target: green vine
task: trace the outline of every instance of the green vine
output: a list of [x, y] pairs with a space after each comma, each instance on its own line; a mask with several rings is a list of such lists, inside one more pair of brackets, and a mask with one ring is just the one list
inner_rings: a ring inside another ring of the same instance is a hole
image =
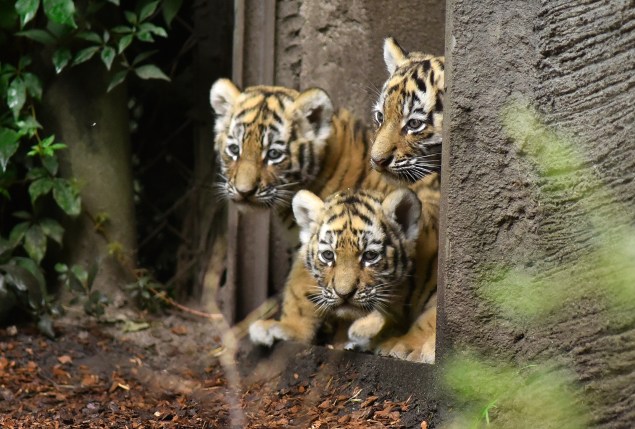
[[50, 250], [52, 246], [61, 247], [64, 243], [64, 229], [58, 219], [65, 216], [76, 217], [83, 211], [77, 181], [60, 176], [58, 154], [67, 147], [44, 128], [36, 117], [50, 76], [56, 76], [68, 69], [93, 60], [100, 61], [109, 73], [108, 92], [132, 76], [142, 79], [170, 79], [150, 59], [155, 52], [151, 48], [156, 38], [164, 38], [183, 0], [132, 1], [121, 6], [118, 0], [19, 0], [1, 2], [0, 10], [0, 121], [0, 320], [17, 304], [38, 319], [41, 330], [48, 335], [54, 335], [49, 318], [59, 313], [60, 309], [49, 294], [46, 281], [54, 265], [61, 283], [77, 293], [86, 295], [85, 309], [90, 314], [100, 314], [106, 299], [92, 289], [94, 266], [89, 270], [77, 266], [67, 267]]

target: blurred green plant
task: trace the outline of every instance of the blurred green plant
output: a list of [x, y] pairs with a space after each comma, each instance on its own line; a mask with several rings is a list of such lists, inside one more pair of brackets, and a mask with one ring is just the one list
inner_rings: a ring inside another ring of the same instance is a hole
[[445, 380], [464, 404], [458, 417], [447, 425], [448, 428], [474, 429], [487, 427], [525, 429], [546, 428], [575, 429], [587, 427], [588, 419], [580, 402], [578, 387], [571, 381], [575, 377], [564, 369], [544, 363], [537, 365], [529, 365], [519, 368], [508, 363], [489, 361], [469, 354], [451, 359], [445, 367]]
[[95, 316], [99, 316], [103, 315], [105, 311], [105, 307], [109, 302], [109, 298], [99, 291], [93, 289], [94, 281], [98, 272], [99, 264], [95, 262], [91, 267], [89, 272], [80, 265], [74, 265], [70, 267], [62, 263], [56, 263], [55, 270], [58, 274], [58, 279], [63, 286], [73, 293], [74, 297], [71, 303], [77, 303], [83, 297], [83, 306], [86, 313]]
[[[630, 306], [635, 321], [635, 232], [629, 219], [629, 211], [620, 205], [592, 168], [586, 164], [578, 146], [573, 143], [574, 139], [551, 129], [542, 123], [537, 113], [525, 104], [517, 102], [509, 105], [503, 110], [503, 123], [508, 134], [519, 148], [536, 167], [542, 190], [537, 196], [539, 203], [546, 205], [551, 201], [573, 201], [584, 216], [571, 220], [565, 215], [559, 217], [560, 222], [556, 227], [562, 237], [572, 239], [580, 229], [593, 238], [591, 246], [571, 260], [557, 262], [557, 269], [547, 275], [524, 268], [493, 267], [487, 271], [490, 276], [479, 289], [482, 295], [496, 306], [507, 319], [519, 323], [531, 323], [552, 322], [559, 308], [565, 303], [579, 299], [590, 293], [605, 301], [612, 307]], [[565, 208], [549, 207], [550, 210], [564, 212]], [[591, 290], [579, 285], [592, 284]]]
[[[0, 222], [0, 320], [17, 304], [40, 321], [40, 328], [48, 335], [53, 335], [50, 317], [60, 311], [47, 291], [45, 261], [49, 258], [48, 267], [58, 262], [49, 250], [51, 241], [58, 247], [64, 244], [64, 229], [58, 220], [66, 216], [78, 216], [82, 210], [78, 184], [72, 179], [59, 177], [59, 153], [67, 147], [43, 128], [36, 115], [48, 81], [68, 69], [95, 59], [103, 64], [110, 76], [106, 91], [111, 91], [132, 75], [142, 79], [170, 79], [157, 66], [149, 62], [155, 51], [150, 49], [156, 37], [167, 38], [167, 32], [159, 20], [168, 28], [182, 4], [182, 0], [140, 0], [120, 4], [119, 0], [17, 0], [0, 2], [0, 49], [2, 53], [0, 66]], [[62, 283], [76, 293], [86, 294], [85, 310], [91, 314], [100, 315], [107, 300], [92, 289], [92, 280], [83, 268], [58, 264], [56, 268]]]
[[124, 286], [124, 289], [127, 293], [135, 302], [138, 307], [154, 312], [158, 311], [166, 306], [166, 301], [170, 301], [165, 291], [165, 286], [159, 283], [148, 273], [144, 272], [133, 282]]
[[[587, 164], [574, 139], [545, 125], [535, 111], [524, 102], [514, 102], [505, 107], [502, 114], [504, 128], [518, 149], [534, 165], [541, 192], [535, 196], [539, 203], [556, 213], [562, 214], [560, 223], [548, 227], [557, 229], [558, 236], [565, 240], [573, 238], [582, 228], [586, 236], [593, 238], [585, 249], [574, 256], [551, 264], [553, 269], [546, 270], [542, 264], [539, 271], [526, 267], [525, 261], [509, 261], [508, 266], [490, 266], [483, 270], [486, 274], [478, 286], [478, 293], [496, 309], [497, 315], [508, 323], [524, 328], [559, 322], [565, 313], [558, 310], [586, 298], [601, 302], [604, 308], [605, 324], [613, 326], [634, 326], [635, 319], [635, 233], [627, 210], [620, 205], [592, 168]], [[444, 369], [445, 381], [455, 395], [461, 411], [444, 428], [479, 428], [483, 427], [522, 428], [552, 427], [573, 429], [587, 427], [590, 421], [584, 390], [575, 384], [576, 375], [561, 365], [539, 360], [516, 364], [492, 360], [474, 353], [452, 357]], [[566, 208], [554, 205], [553, 201], [575, 202], [575, 208], [583, 214], [572, 219], [566, 215]]]

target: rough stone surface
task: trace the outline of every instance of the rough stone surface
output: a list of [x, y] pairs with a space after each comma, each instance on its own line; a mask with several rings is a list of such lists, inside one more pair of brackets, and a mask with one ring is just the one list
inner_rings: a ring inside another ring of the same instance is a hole
[[[631, 1], [552, 1], [454, 0], [448, 2], [446, 139], [444, 143], [443, 190], [447, 198], [443, 206], [445, 231], [441, 244], [442, 286], [440, 336], [444, 346], [475, 347], [487, 354], [520, 364], [533, 360], [553, 359], [573, 369], [582, 386], [594, 426], [626, 429], [635, 422], [635, 326], [633, 302], [612, 303], [611, 275], [628, 267], [618, 248], [605, 266], [591, 264], [581, 272], [571, 272], [570, 265], [586, 259], [603, 244], [632, 233], [635, 222], [635, 132], [635, 11]], [[577, 284], [568, 290], [556, 312], [535, 323], [520, 323], [512, 317], [506, 317], [481, 297], [482, 279], [491, 273], [491, 266], [518, 266], [545, 282], [556, 282], [560, 275], [573, 276]], [[501, 109], [512, 100], [520, 100], [536, 108], [547, 125], [574, 144], [568, 156], [582, 156], [580, 168], [552, 172], [549, 177], [504, 133]]]
[[303, 89], [316, 86], [325, 89], [331, 96], [336, 107], [347, 107], [359, 117], [366, 120], [370, 118], [370, 106], [375, 101], [377, 93], [387, 76], [383, 60], [383, 38], [394, 36], [406, 50], [418, 50], [439, 54], [443, 53], [444, 39], [445, 3], [438, 0], [410, 0], [395, 2], [353, 0], [349, 1], [329, 0], [317, 2], [304, 2], [297, 0], [281, 0], [276, 3], [276, 84]]

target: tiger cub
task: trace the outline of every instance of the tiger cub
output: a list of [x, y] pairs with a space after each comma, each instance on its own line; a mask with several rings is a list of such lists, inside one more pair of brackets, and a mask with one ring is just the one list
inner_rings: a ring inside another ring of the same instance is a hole
[[[323, 200], [309, 191], [299, 191], [293, 200], [293, 210], [300, 229], [301, 248], [288, 279], [283, 298], [283, 311], [280, 320], [261, 320], [252, 324], [249, 331], [252, 341], [259, 344], [270, 345], [277, 339], [311, 342], [322, 323], [330, 319], [349, 321], [346, 348], [367, 350], [408, 360], [434, 363], [436, 306], [436, 272], [438, 204], [438, 190], [422, 182], [411, 189], [402, 188], [387, 192], [372, 190], [349, 190], [337, 193]], [[415, 320], [424, 321], [416, 332], [410, 328]]]
[[210, 93], [210, 102], [216, 114], [215, 131], [215, 148], [220, 160], [222, 181], [219, 185], [222, 194], [240, 207], [257, 207], [270, 208], [279, 213], [281, 218], [290, 217], [290, 206], [292, 198], [299, 189], [309, 189], [323, 198], [339, 190], [358, 187], [362, 184], [375, 188], [383, 187], [380, 175], [371, 169], [368, 162], [369, 131], [346, 110], [334, 111], [332, 103], [325, 91], [315, 88], [300, 92], [280, 86], [253, 86], [241, 91], [228, 79], [220, 79], [213, 84]]
[[440, 171], [443, 116], [443, 99], [445, 90], [444, 71], [444, 57], [415, 52], [408, 53], [401, 48], [393, 38], [386, 38], [384, 45], [384, 59], [389, 76], [373, 109], [373, 115], [376, 125], [371, 152], [371, 162], [373, 167], [387, 176], [400, 182], [413, 183], [432, 173]]

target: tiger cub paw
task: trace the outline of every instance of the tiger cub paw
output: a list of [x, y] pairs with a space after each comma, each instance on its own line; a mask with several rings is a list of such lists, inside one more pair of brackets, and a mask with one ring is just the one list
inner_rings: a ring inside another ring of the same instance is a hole
[[290, 340], [290, 335], [278, 321], [270, 319], [268, 320], [260, 320], [256, 321], [249, 326], [249, 334], [251, 341], [255, 344], [267, 346], [272, 346], [276, 340]]
[[406, 335], [390, 339], [382, 343], [377, 350], [377, 354], [415, 362], [432, 364], [435, 360], [435, 337], [424, 340]]
[[345, 349], [349, 350], [366, 351], [370, 350], [372, 341], [380, 332], [384, 328], [385, 321], [383, 318], [371, 313], [371, 314], [352, 323], [348, 330], [348, 337], [349, 341], [345, 344]]

